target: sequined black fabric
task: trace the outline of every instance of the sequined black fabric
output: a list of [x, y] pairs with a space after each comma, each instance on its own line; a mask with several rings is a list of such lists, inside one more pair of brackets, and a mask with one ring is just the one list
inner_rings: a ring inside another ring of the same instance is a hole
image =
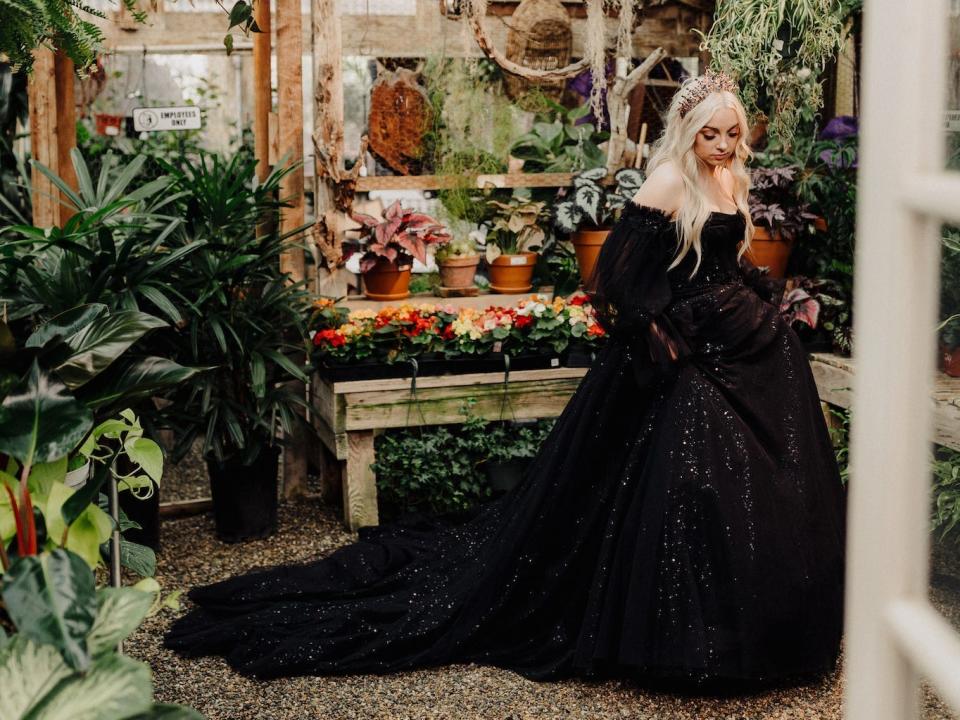
[[[503, 666], [537, 681], [571, 676], [618, 676], [690, 690], [779, 682], [833, 670], [841, 638], [845, 497], [806, 352], [775, 306], [783, 285], [736, 261], [736, 244], [744, 231], [740, 215], [713, 214], [704, 229], [701, 271], [689, 280], [691, 254], [676, 268], [666, 271], [676, 227], [658, 210], [630, 204], [603, 247], [598, 263], [596, 296], [616, 317], [616, 330], [583, 379], [518, 487], [467, 517], [409, 515], [390, 525], [360, 528], [358, 541], [314, 562], [264, 569], [190, 591], [198, 607], [174, 623], [165, 644], [185, 655], [221, 654], [240, 672], [261, 677], [307, 674], [384, 673], [457, 661]], [[675, 361], [663, 364], [649, 327], [656, 320], [682, 350]]]

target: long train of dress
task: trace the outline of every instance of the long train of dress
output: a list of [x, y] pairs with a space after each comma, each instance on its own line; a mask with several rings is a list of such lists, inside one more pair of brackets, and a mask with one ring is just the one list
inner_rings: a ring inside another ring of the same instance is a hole
[[[518, 487], [465, 517], [408, 515], [392, 524], [360, 528], [358, 541], [312, 562], [258, 570], [189, 592], [197, 607], [175, 622], [164, 642], [184, 655], [220, 654], [239, 672], [264, 678], [300, 674], [383, 673], [456, 662], [472, 662], [505, 667], [535, 680], [614, 675], [681, 689], [748, 687], [812, 677], [835, 669], [842, 631], [845, 495], [808, 358], [796, 334], [777, 312], [782, 286], [735, 256], [744, 225], [742, 216], [714, 213], [703, 230], [701, 268], [691, 281], [692, 252], [676, 268], [666, 269], [675, 238], [674, 224], [659, 210], [630, 204], [605, 243], [598, 263], [596, 303], [611, 335], [571, 398]], [[670, 361], [664, 338], [672, 339], [680, 357]], [[650, 333], [655, 320], [662, 335]]]

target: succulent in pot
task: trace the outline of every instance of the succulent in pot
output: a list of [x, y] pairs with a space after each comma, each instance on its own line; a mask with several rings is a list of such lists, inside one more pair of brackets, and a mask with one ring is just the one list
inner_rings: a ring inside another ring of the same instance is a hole
[[483, 222], [488, 228], [485, 245], [485, 256], [490, 272], [490, 288], [498, 293], [520, 293], [529, 291], [532, 287], [531, 281], [537, 258], [546, 236], [545, 228], [548, 222], [549, 214], [545, 202], [515, 197], [506, 202], [488, 200], [489, 217]]
[[474, 283], [474, 278], [480, 259], [475, 240], [471, 236], [454, 239], [440, 246], [435, 253], [435, 258], [438, 265], [441, 278], [441, 283], [444, 288], [459, 289], [472, 287]]
[[449, 242], [450, 236], [442, 225], [429, 216], [412, 209], [402, 208], [398, 200], [385, 209], [379, 219], [363, 213], [351, 213], [351, 218], [361, 224], [361, 239], [366, 241], [364, 250], [360, 260], [360, 270], [364, 277], [365, 293], [371, 300], [398, 300], [409, 296], [409, 286], [413, 257], [427, 265], [427, 247]]
[[595, 168], [575, 175], [565, 200], [557, 203], [554, 213], [554, 223], [557, 229], [564, 233], [569, 233], [577, 258], [582, 282], [586, 285], [595, 266], [598, 255], [612, 224], [643, 183], [645, 177], [641, 171], [629, 168], [620, 169], [614, 177], [616, 186], [609, 188], [600, 183], [606, 178], [606, 168]]
[[767, 266], [771, 277], [784, 278], [789, 257], [798, 237], [814, 230], [818, 217], [811, 210], [810, 204], [800, 199], [796, 192], [797, 175], [800, 169], [796, 164], [777, 167], [759, 167], [751, 170], [751, 192], [749, 202], [751, 216], [755, 229], [747, 257], [756, 266]]

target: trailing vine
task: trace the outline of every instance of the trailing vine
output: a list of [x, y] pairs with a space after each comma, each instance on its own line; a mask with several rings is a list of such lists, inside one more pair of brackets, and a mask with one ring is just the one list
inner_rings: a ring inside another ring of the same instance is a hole
[[770, 135], [779, 139], [786, 149], [791, 146], [797, 128], [805, 114], [814, 115], [823, 105], [823, 96], [821, 76], [827, 61], [842, 49], [844, 20], [855, 7], [856, 3], [827, 0], [718, 0], [713, 26], [702, 38], [701, 49], [710, 52], [717, 67], [738, 79], [743, 103], [756, 120], [768, 120]]

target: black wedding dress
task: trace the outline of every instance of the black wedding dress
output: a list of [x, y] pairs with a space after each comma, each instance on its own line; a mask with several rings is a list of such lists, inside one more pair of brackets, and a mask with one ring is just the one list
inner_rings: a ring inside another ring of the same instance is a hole
[[389, 525], [359, 528], [359, 541], [312, 562], [265, 569], [192, 590], [188, 596], [199, 606], [174, 623], [164, 643], [185, 656], [220, 654], [239, 672], [264, 678], [302, 674], [383, 673], [443, 664], [472, 662], [509, 668], [532, 680], [616, 676], [679, 691], [742, 689], [814, 680], [836, 667], [842, 628], [846, 499], [806, 351], [777, 310], [784, 285], [735, 257], [744, 222], [739, 214], [712, 213], [702, 233], [703, 263], [692, 280], [693, 251], [676, 268], [666, 271], [675, 246], [675, 224], [657, 209], [630, 204], [602, 248], [595, 277], [595, 306], [610, 335], [517, 488], [464, 517], [429, 518], [413, 513]]

